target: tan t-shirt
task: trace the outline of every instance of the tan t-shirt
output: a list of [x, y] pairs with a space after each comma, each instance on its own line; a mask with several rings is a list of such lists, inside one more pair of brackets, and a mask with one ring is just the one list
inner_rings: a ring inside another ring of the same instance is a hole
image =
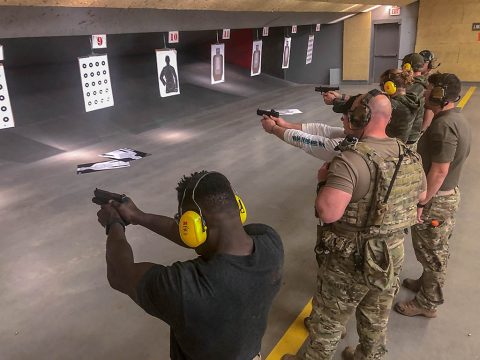
[[449, 171], [440, 189], [444, 191], [454, 189], [458, 184], [463, 165], [470, 152], [471, 136], [471, 129], [469, 124], [462, 114], [453, 109], [444, 111], [435, 116], [431, 124], [419, 141], [417, 151], [422, 157], [424, 170], [428, 175], [432, 162], [441, 163], [450, 163]]
[[[332, 161], [329, 168], [326, 186], [330, 187], [352, 194], [352, 198], [351, 202], [356, 202], [364, 197], [368, 192], [370, 185], [370, 171], [366, 162], [360, 155], [352, 151], [347, 150], [336, 156]], [[400, 149], [396, 139], [389, 138], [381, 139], [369, 137], [364, 137], [361, 141], [366, 143], [377, 152], [378, 155], [383, 158], [392, 157], [399, 157]], [[423, 189], [425, 189], [425, 178], [424, 180]]]

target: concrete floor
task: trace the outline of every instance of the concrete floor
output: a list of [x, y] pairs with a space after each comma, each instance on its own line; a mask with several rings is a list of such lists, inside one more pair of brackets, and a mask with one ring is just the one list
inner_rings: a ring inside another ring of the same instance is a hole
[[[175, 183], [184, 174], [203, 169], [220, 171], [227, 175], [244, 200], [249, 212], [249, 222], [264, 222], [278, 230], [284, 242], [286, 256], [283, 286], [273, 305], [262, 352], [267, 355], [312, 295], [315, 285], [316, 267], [312, 250], [315, 242], [315, 220], [313, 216], [313, 202], [317, 171], [322, 162], [263, 132], [255, 112], [257, 107], [298, 108], [305, 112], [289, 119], [301, 122], [320, 121], [340, 126], [339, 116], [332, 113], [311, 86], [294, 86], [266, 76], [251, 78], [238, 70], [227, 84], [212, 88], [197, 76], [202, 65], [193, 65], [182, 97], [159, 99], [157, 93], [138, 94], [148, 83], [152, 92], [156, 83], [142, 75], [128, 80], [128, 86], [135, 101], [115, 99], [118, 107], [88, 115], [83, 113], [76, 99], [71, 106], [62, 103], [59, 112], [41, 124], [33, 120], [39, 114], [30, 107], [17, 109], [17, 129], [0, 131], [0, 230], [0, 359], [167, 359], [169, 351], [169, 329], [163, 322], [146, 314], [127, 297], [111, 289], [106, 280], [104, 231], [96, 221], [96, 208], [90, 201], [93, 189], [98, 187], [128, 194], [145, 211], [173, 215], [176, 211]], [[475, 141], [462, 180], [463, 197], [456, 230], [451, 242], [452, 252], [448, 282], [445, 292], [446, 300], [437, 319], [405, 318], [393, 312], [389, 326], [389, 359], [416, 359], [480, 359], [480, 311], [478, 305], [480, 290], [477, 279], [480, 272], [475, 235], [480, 233], [480, 223], [476, 218], [480, 195], [473, 189], [480, 174], [479, 144]], [[165, 264], [194, 257], [194, 253], [180, 248], [142, 228], [130, 226], [127, 233], [137, 261], [149, 261]], [[81, 175], [75, 175], [75, 165], [97, 160], [97, 154], [125, 146], [151, 153], [150, 157], [132, 163], [132, 168]], [[471, 121], [474, 139], [480, 135], [480, 125], [473, 120], [480, 109], [480, 95], [477, 90], [463, 112]], [[419, 275], [420, 271], [408, 238], [406, 260], [402, 277]], [[353, 345], [357, 342], [354, 320], [349, 323], [347, 336], [338, 346]], [[48, 95], [23, 94], [17, 101], [27, 105]], [[344, 86], [343, 91], [354, 94], [368, 87]], [[412, 294], [402, 289], [397, 299], [408, 299]], [[79, 97], [79, 88], [64, 90]], [[21, 113], [32, 120], [23, 125]], [[176, 107], [177, 113], [164, 111]]]

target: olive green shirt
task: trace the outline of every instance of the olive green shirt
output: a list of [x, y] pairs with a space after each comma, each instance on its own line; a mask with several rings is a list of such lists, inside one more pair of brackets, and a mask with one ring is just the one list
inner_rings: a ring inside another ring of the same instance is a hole
[[456, 112], [454, 108], [441, 112], [434, 116], [431, 124], [419, 141], [417, 151], [422, 157], [424, 170], [428, 175], [432, 162], [439, 163], [450, 163], [449, 171], [440, 189], [442, 191], [454, 189], [458, 185], [463, 165], [470, 152], [471, 136], [471, 130], [470, 125], [461, 113]]
[[412, 131], [420, 106], [420, 101], [417, 95], [413, 93], [408, 93], [404, 95], [397, 95], [390, 98], [392, 109], [392, 113], [390, 123], [387, 125], [386, 132], [389, 137], [396, 138], [405, 143], [409, 142], [410, 138], [415, 141], [420, 137], [420, 128], [416, 126], [415, 131]]

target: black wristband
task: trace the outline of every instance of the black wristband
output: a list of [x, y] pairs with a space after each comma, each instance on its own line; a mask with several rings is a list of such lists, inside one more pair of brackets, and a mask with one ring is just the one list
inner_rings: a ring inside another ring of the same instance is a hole
[[121, 225], [122, 226], [124, 231], [125, 231], [125, 223], [120, 219], [114, 219], [114, 220], [110, 222], [110, 223], [106, 225], [106, 235], [109, 235], [110, 230], [112, 225], [117, 224], [117, 223]]
[[417, 208], [423, 208], [427, 205], [425, 204], [423, 204], [417, 203]]

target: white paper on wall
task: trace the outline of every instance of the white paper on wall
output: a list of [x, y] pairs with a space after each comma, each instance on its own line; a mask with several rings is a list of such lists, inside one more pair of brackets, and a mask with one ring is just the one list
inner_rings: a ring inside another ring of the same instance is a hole
[[175, 49], [160, 49], [156, 51], [156, 55], [158, 76], [160, 95], [162, 97], [166, 97], [180, 94], [180, 89], [178, 76], [177, 53]]
[[225, 44], [212, 44], [211, 47], [211, 84], [215, 84], [220, 83], [225, 81], [224, 67], [225, 61], [224, 62], [225, 50]]
[[282, 69], [286, 69], [289, 68], [289, 64], [291, 45], [291, 37], [285, 37], [284, 40], [284, 46], [282, 62]]
[[316, 24], [316, 27], [315, 31], [318, 32], [320, 31], [321, 25], [322, 24]]
[[260, 74], [261, 72], [262, 49], [262, 40], [256, 40], [258, 41], [253, 41], [252, 50], [251, 71], [251, 76], [255, 76]]
[[107, 55], [93, 55], [95, 56], [81, 57], [79, 59], [79, 66], [84, 98], [85, 108], [87, 112], [109, 107], [114, 106], [114, 102], [110, 78]]
[[292, 25], [291, 30], [292, 34], [298, 33], [297, 32], [297, 25]]
[[3, 64], [0, 64], [0, 129], [11, 128], [15, 126], [8, 90], [4, 68]]
[[269, 27], [263, 27], [262, 34], [263, 37], [267, 37], [269, 34]]
[[309, 35], [308, 42], [306, 57], [306, 64], [310, 64], [312, 62], [313, 54], [314, 39], [314, 35]]
[[91, 40], [92, 49], [108, 48], [107, 47], [107, 38], [106, 34], [100, 34], [96, 35], [92, 35]]

